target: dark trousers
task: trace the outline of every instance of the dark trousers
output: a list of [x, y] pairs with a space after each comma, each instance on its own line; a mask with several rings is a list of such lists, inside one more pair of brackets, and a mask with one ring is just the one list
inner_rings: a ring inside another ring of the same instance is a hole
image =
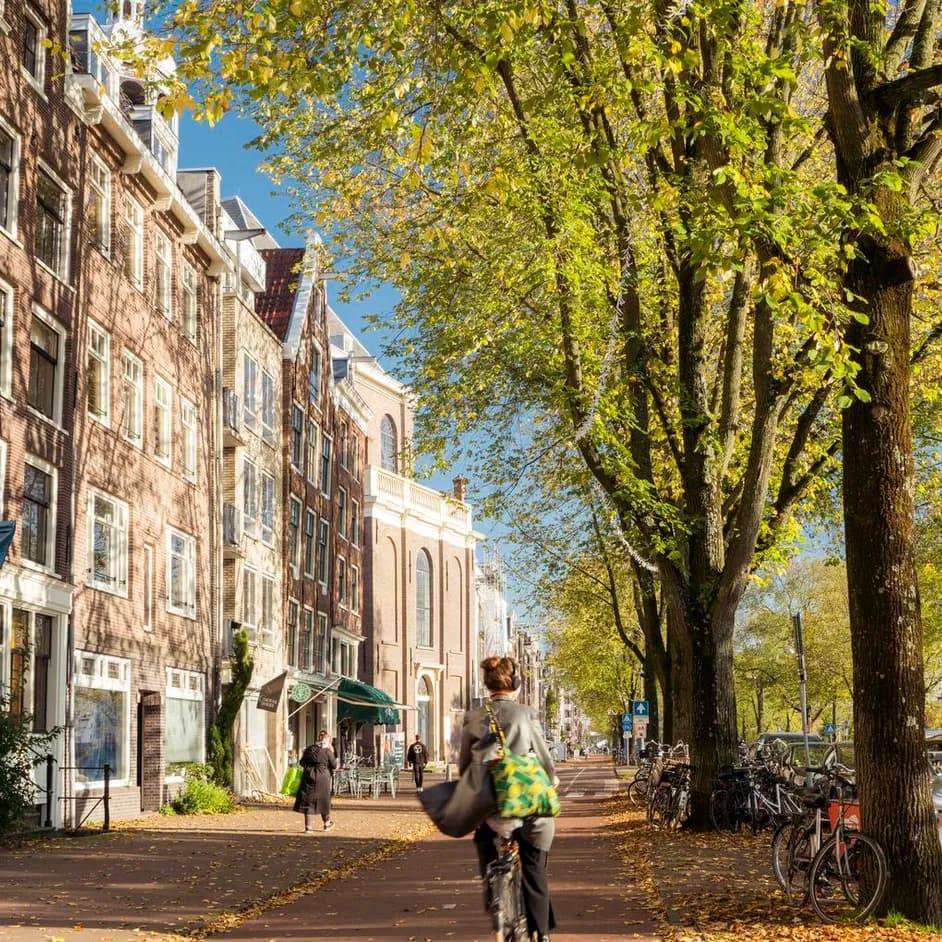
[[412, 769], [415, 785], [418, 788], [423, 787], [424, 766], [413, 764]]
[[[515, 834], [521, 862], [523, 894], [529, 932], [535, 932], [542, 936], [549, 934], [556, 924], [549, 894], [547, 872], [548, 852], [538, 849], [524, 840], [519, 830]], [[497, 836], [487, 824], [483, 824], [475, 831], [474, 840], [478, 854], [481, 877], [485, 877], [487, 865], [498, 858]]]

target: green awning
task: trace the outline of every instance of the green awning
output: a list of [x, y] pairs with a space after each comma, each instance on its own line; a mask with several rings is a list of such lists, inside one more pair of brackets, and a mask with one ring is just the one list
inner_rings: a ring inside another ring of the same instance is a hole
[[364, 722], [380, 725], [394, 726], [400, 724], [400, 716], [394, 700], [385, 692], [363, 682], [343, 677], [337, 688], [337, 714], [338, 720], [350, 718], [357, 722]]

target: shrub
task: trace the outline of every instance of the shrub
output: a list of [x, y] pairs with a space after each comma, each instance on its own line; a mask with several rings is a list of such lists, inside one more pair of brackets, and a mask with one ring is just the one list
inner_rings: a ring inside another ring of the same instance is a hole
[[180, 795], [167, 806], [161, 809], [161, 813], [186, 815], [201, 814], [221, 814], [230, 813], [235, 810], [235, 801], [233, 795], [225, 788], [212, 781], [212, 769], [209, 765], [193, 764], [185, 766], [185, 778], [184, 787]]

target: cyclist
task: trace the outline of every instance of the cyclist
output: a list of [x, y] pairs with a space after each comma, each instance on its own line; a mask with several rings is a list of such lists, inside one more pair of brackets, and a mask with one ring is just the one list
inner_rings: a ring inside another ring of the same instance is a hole
[[[522, 684], [516, 661], [510, 657], [489, 657], [482, 662], [484, 684], [490, 694], [490, 704], [505, 735], [507, 748], [514, 753], [522, 754], [533, 752], [551, 778], [555, 781], [554, 765], [539, 724], [533, 717], [529, 708], [516, 702]], [[532, 817], [524, 820], [512, 831], [518, 846], [522, 869], [523, 894], [529, 932], [536, 933], [540, 942], [550, 942], [549, 934], [555, 925], [547, 878], [547, 862], [555, 831], [555, 819]], [[490, 733], [489, 717], [483, 708], [465, 714], [459, 765], [462, 773], [471, 763], [473, 746]], [[474, 836], [482, 877], [486, 874], [487, 865], [498, 857], [497, 843], [501, 820], [488, 819], [478, 827]]]

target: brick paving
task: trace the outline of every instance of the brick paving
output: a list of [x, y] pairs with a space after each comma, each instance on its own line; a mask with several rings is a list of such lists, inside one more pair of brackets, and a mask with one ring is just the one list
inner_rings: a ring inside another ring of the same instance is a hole
[[[492, 938], [482, 906], [471, 840], [455, 841], [430, 832], [410, 784], [395, 798], [336, 800], [336, 828], [328, 833], [301, 834], [302, 819], [285, 805], [255, 807], [230, 817], [150, 817], [105, 834], [78, 837], [54, 836], [0, 852], [0, 942], [153, 942], [191, 935], [247, 942], [279, 942], [291, 940], [471, 940]], [[659, 939], [658, 921], [645, 890], [619, 859], [619, 831], [605, 815], [605, 801], [618, 787], [609, 762], [568, 763], [562, 770], [563, 814], [550, 860], [551, 887], [559, 925], [553, 942], [610, 942]]]

